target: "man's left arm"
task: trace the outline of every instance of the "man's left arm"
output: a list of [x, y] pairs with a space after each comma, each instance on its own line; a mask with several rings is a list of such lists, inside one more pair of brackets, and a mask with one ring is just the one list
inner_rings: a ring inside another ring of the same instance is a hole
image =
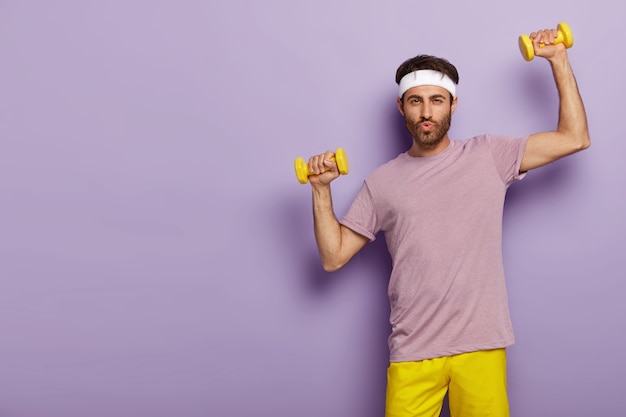
[[[520, 173], [545, 165], [563, 157], [585, 149], [590, 146], [590, 140], [585, 109], [569, 60], [565, 46], [561, 44], [552, 44], [557, 35], [557, 30], [544, 30], [531, 33], [530, 37], [533, 42], [535, 54], [548, 60], [551, 66], [559, 96], [559, 117], [556, 131], [544, 132], [530, 135], [520, 168]], [[546, 46], [539, 46], [540, 42]]]

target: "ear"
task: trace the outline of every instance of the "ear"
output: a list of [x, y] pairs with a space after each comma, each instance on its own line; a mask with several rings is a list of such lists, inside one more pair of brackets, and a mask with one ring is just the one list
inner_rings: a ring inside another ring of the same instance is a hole
[[397, 99], [397, 107], [399, 111], [403, 117], [405, 116], [404, 112], [403, 103], [403, 99], [399, 97]]
[[453, 114], [457, 106], [458, 100], [458, 96], [455, 96], [452, 101], [451, 104], [451, 114]]

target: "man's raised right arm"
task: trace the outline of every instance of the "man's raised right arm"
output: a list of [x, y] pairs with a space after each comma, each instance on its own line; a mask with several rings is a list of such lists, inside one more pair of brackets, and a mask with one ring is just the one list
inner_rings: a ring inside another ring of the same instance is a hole
[[312, 190], [314, 225], [315, 236], [323, 267], [327, 271], [336, 271], [342, 267], [361, 249], [369, 242], [367, 238], [340, 224], [334, 214], [330, 184], [339, 174], [336, 163], [330, 160], [334, 155], [331, 151], [324, 154], [318, 155], [309, 159], [308, 164], [309, 170], [317, 174], [309, 176], [309, 180]]

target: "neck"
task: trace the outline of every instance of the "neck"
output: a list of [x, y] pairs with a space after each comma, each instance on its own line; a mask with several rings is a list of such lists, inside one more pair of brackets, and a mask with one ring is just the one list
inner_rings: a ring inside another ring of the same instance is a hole
[[450, 140], [447, 134], [438, 143], [431, 145], [427, 145], [419, 143], [414, 140], [412, 147], [408, 150], [408, 154], [413, 157], [423, 157], [432, 156], [437, 154], [445, 150], [450, 145]]

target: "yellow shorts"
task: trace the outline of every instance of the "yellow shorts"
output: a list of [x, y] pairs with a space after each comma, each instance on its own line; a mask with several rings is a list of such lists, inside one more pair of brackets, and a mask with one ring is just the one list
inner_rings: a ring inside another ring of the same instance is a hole
[[386, 417], [439, 417], [442, 407], [444, 398], [447, 391], [451, 417], [509, 417], [509, 410], [506, 377], [506, 349], [496, 349], [473, 352], [414, 362], [391, 362], [388, 371], [386, 406]]

